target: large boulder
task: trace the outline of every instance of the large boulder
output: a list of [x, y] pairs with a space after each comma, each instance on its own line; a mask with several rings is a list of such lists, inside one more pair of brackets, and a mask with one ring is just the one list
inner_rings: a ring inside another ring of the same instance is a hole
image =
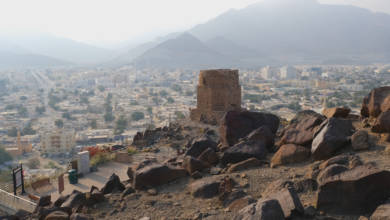
[[304, 214], [304, 209], [302, 205], [298, 195], [293, 187], [286, 187], [288, 188], [284, 188], [281, 190], [268, 196], [268, 198], [278, 200], [279, 203], [283, 211], [285, 217], [288, 218], [296, 216], [300, 216]]
[[251, 204], [240, 210], [236, 217], [233, 219], [238, 220], [252, 220], [250, 219], [257, 220], [284, 220], [285, 218], [283, 211], [278, 201], [273, 199], [262, 199], [264, 200], [260, 200], [256, 203]]
[[390, 110], [381, 113], [375, 121], [373, 126], [371, 130], [374, 132], [379, 133], [389, 133], [390, 131]]
[[327, 118], [336, 117], [343, 118], [347, 118], [351, 110], [349, 108], [345, 107], [336, 107], [332, 108], [327, 108], [323, 109], [322, 114], [326, 116]]
[[343, 214], [366, 214], [374, 211], [377, 206], [381, 204], [390, 197], [390, 171], [380, 170], [370, 165], [362, 165], [364, 166], [359, 166], [351, 170], [343, 172], [328, 179], [319, 186], [316, 205], [317, 209], [328, 213]]
[[219, 159], [217, 153], [212, 148], [208, 148], [202, 152], [197, 159], [202, 161], [211, 165], [214, 165], [218, 163]]
[[150, 187], [154, 187], [165, 184], [180, 178], [185, 177], [187, 173], [185, 169], [174, 167], [168, 165], [164, 165], [155, 163], [145, 167], [136, 171], [134, 175], [133, 185], [135, 189], [141, 189]]
[[193, 197], [204, 198], [211, 198], [218, 195], [220, 186], [224, 179], [223, 177], [217, 176], [212, 176], [214, 177], [209, 177], [203, 178], [192, 183], [188, 186], [190, 192]]
[[320, 129], [317, 133], [312, 143], [311, 151], [313, 159], [318, 160], [328, 159], [328, 158], [332, 157], [334, 153], [343, 147], [349, 142], [349, 137], [354, 133], [354, 128], [350, 120], [334, 118], [330, 118], [323, 122]]
[[186, 156], [184, 159], [183, 164], [183, 168], [191, 175], [196, 171], [201, 171], [209, 167], [209, 164], [204, 162], [204, 161], [199, 160], [191, 156]]
[[384, 86], [386, 87], [381, 87], [373, 89], [368, 95], [368, 96], [363, 99], [363, 102], [361, 110], [361, 115], [364, 117], [371, 117], [375, 118], [378, 117], [381, 113], [390, 110], [390, 86]]
[[189, 145], [188, 147], [189, 147], [185, 153], [186, 156], [191, 156], [196, 158], [202, 154], [206, 149], [210, 148], [216, 151], [217, 147], [217, 143], [207, 136], [203, 136], [193, 140]]
[[375, 212], [371, 215], [370, 220], [390, 220], [390, 203], [386, 204], [383, 204], [376, 208]]
[[352, 148], [357, 151], [360, 150], [364, 150], [370, 148], [369, 137], [369, 135], [367, 131], [363, 130], [359, 130], [352, 135], [351, 140]]
[[275, 140], [275, 136], [270, 129], [266, 126], [261, 126], [253, 131], [246, 137], [242, 140], [245, 140], [254, 143], [264, 143], [268, 150], [273, 150], [273, 148]]
[[219, 130], [220, 130], [220, 135], [221, 143], [225, 146], [232, 146], [238, 142], [240, 138], [242, 138], [246, 136], [256, 129], [262, 126], [267, 126], [271, 131], [274, 135], [277, 131], [279, 126], [280, 121], [278, 117], [272, 114], [246, 111], [230, 111], [225, 114], [222, 120]]
[[297, 145], [293, 144], [286, 144], [288, 145], [283, 145], [274, 155], [271, 160], [271, 167], [274, 167], [280, 165], [302, 162], [306, 160], [310, 157], [310, 150], [302, 146]]
[[265, 159], [268, 152], [266, 145], [262, 142], [258, 142], [258, 143], [251, 141], [243, 141], [233, 146], [228, 148], [223, 154], [221, 159], [221, 163], [225, 165], [231, 163], [237, 163], [246, 160], [250, 158], [255, 158], [259, 160], [261, 160]]
[[294, 144], [304, 146], [309, 148], [313, 140], [315, 134], [319, 127], [326, 118], [322, 115], [310, 110], [306, 110], [300, 112], [292, 119], [287, 127], [283, 130], [281, 135], [281, 139], [278, 145], [281, 146], [285, 144]]
[[103, 194], [107, 194], [115, 192], [122, 192], [125, 188], [125, 187], [121, 182], [119, 176], [117, 176], [114, 172], [106, 183], [101, 190], [101, 191]]

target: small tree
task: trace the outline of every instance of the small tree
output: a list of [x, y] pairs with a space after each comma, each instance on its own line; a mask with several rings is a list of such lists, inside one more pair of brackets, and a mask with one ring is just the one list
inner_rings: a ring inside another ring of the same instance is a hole
[[117, 121], [116, 120], [116, 125], [114, 130], [114, 134], [118, 135], [122, 134], [127, 127], [128, 123], [128, 122], [124, 115], [121, 115]]
[[57, 119], [55, 122], [55, 126], [58, 128], [63, 128], [64, 124], [64, 123], [61, 119]]
[[145, 117], [143, 112], [135, 111], [137, 112], [133, 112], [131, 116], [132, 120], [137, 121], [144, 119], [144, 117]]
[[90, 125], [91, 128], [93, 129], [97, 129], [97, 121], [98, 120], [95, 119], [91, 120]]
[[45, 106], [40, 106], [42, 107], [37, 106], [35, 109], [35, 110], [38, 115], [42, 115], [46, 110]]
[[7, 131], [7, 135], [10, 137], [16, 137], [17, 135], [18, 130], [17, 129], [16, 127], [13, 127]]
[[12, 156], [1, 147], [0, 148], [0, 164], [2, 164], [8, 161], [11, 161], [12, 160]]

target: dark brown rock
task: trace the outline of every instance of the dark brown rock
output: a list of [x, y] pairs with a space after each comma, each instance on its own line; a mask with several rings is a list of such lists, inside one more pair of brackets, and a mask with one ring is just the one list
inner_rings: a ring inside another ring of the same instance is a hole
[[213, 165], [217, 164], [219, 160], [218, 156], [215, 151], [211, 148], [208, 148], [202, 152], [197, 159], [207, 163], [211, 165]]
[[105, 199], [104, 194], [101, 192], [96, 188], [97, 189], [92, 189], [92, 192], [89, 193], [89, 197], [87, 197], [87, 201], [86, 203], [91, 206], [95, 204], [103, 202]]
[[360, 150], [364, 150], [370, 148], [369, 137], [368, 132], [364, 130], [359, 130], [352, 135], [351, 140], [352, 148], [357, 151]]
[[255, 142], [247, 141], [243, 141], [233, 146], [228, 148], [223, 154], [221, 159], [221, 163], [225, 165], [229, 163], [237, 163], [248, 159], [253, 157], [259, 160], [261, 160], [265, 159], [268, 152], [266, 145], [262, 142], [257, 143]]
[[191, 156], [187, 156], [184, 158], [183, 167], [191, 176], [195, 171], [201, 171], [209, 167], [209, 164], [206, 163]]
[[370, 220], [390, 220], [390, 203], [389, 204], [385, 204], [378, 206], [372, 215], [371, 214]]
[[359, 157], [356, 155], [352, 155], [344, 154], [342, 155], [338, 155], [327, 160], [319, 164], [319, 169], [322, 170], [334, 164], [343, 165], [349, 168], [350, 169], [354, 168], [363, 164]]
[[343, 118], [347, 118], [351, 110], [349, 108], [345, 107], [337, 107], [333, 108], [325, 108], [322, 112], [322, 114], [326, 116], [328, 118], [334, 117]]
[[239, 139], [245, 137], [253, 131], [258, 128], [262, 126], [267, 126], [274, 135], [278, 129], [279, 125], [279, 118], [272, 114], [255, 112], [243, 111], [230, 111], [225, 114], [222, 120], [220, 128], [220, 133], [221, 143], [226, 146], [232, 146], [238, 143]]
[[190, 190], [192, 196], [202, 198], [211, 198], [218, 195], [219, 193], [219, 189], [220, 185], [224, 180], [224, 178], [219, 176], [215, 176], [211, 177], [206, 177], [195, 181], [189, 185], [189, 192]]
[[349, 138], [353, 133], [354, 129], [350, 120], [341, 119], [335, 118], [329, 118], [321, 125], [321, 129], [317, 133], [313, 141], [311, 150], [313, 159], [318, 160], [328, 159], [334, 155], [334, 153], [344, 147], [349, 142]]
[[190, 145], [185, 154], [187, 156], [191, 156], [196, 158], [200, 156], [202, 152], [209, 148], [213, 149], [215, 152], [217, 148], [217, 143], [207, 136], [203, 136], [199, 138], [193, 140]]
[[86, 195], [85, 193], [77, 192], [73, 192], [61, 206], [63, 208], [74, 208], [85, 203], [86, 199]]
[[114, 172], [106, 183], [101, 190], [101, 191], [103, 194], [107, 194], [115, 192], [122, 192], [125, 188], [125, 187], [121, 182], [119, 176], [117, 176]]
[[264, 143], [268, 150], [271, 151], [273, 150], [274, 144], [275, 136], [267, 126], [262, 126], [253, 131], [246, 137], [243, 140], [255, 143]]
[[154, 187], [165, 184], [180, 178], [185, 177], [187, 173], [185, 169], [173, 167], [168, 165], [156, 164], [152, 164], [150, 165], [145, 167], [141, 169], [136, 171], [134, 180], [133, 181], [133, 185], [135, 189], [141, 189], [150, 187]]
[[337, 164], [333, 164], [323, 169], [319, 174], [317, 178], [317, 182], [320, 184], [324, 183], [329, 179], [330, 179], [334, 176], [339, 174], [348, 170], [348, 169], [346, 166]]
[[255, 158], [249, 158], [248, 160], [242, 161], [238, 163], [233, 164], [228, 168], [227, 172], [231, 173], [234, 172], [245, 170], [250, 168], [262, 166], [261, 165], [265, 163]]
[[372, 166], [367, 165], [363, 165], [335, 176], [331, 179], [328, 180], [319, 187], [316, 208], [327, 213], [344, 214], [366, 214], [374, 211], [377, 206], [383, 203], [386, 199], [390, 197], [390, 171], [380, 170]]
[[296, 216], [300, 216], [304, 214], [304, 209], [302, 205], [298, 195], [293, 187], [289, 187], [283, 189], [278, 192], [275, 193], [268, 196], [268, 198], [278, 200], [279, 203], [283, 211], [285, 217], [288, 218]]
[[315, 134], [321, 124], [326, 118], [320, 114], [310, 110], [306, 110], [300, 112], [291, 120], [289, 124], [282, 132], [281, 136], [281, 140], [278, 145], [281, 146], [285, 144], [294, 144], [303, 146], [307, 147], [311, 147], [312, 142]]
[[[375, 121], [373, 126], [371, 130], [374, 132], [379, 133], [389, 133], [390, 131], [390, 110], [381, 113]], [[390, 105], [390, 100], [389, 101], [389, 107]], [[390, 96], [388, 97], [390, 98]]]
[[363, 99], [363, 102], [361, 111], [361, 115], [364, 117], [372, 117], [376, 118], [377, 117], [383, 112], [390, 110], [390, 86], [384, 86], [386, 87], [381, 87], [373, 89], [368, 95], [368, 96]]
[[280, 147], [280, 148], [274, 155], [271, 160], [271, 167], [275, 167], [275, 166], [301, 162], [306, 161], [310, 156], [310, 150], [302, 146], [297, 145], [293, 144], [288, 144]]
[[49, 206], [51, 203], [51, 195], [47, 195], [45, 196], [41, 196], [38, 201], [37, 206]]
[[284, 220], [285, 218], [283, 211], [278, 201], [273, 199], [265, 199], [261, 200], [256, 203], [251, 204], [240, 210], [239, 212], [234, 219], [237, 220], [247, 220], [251, 219], [255, 220]]

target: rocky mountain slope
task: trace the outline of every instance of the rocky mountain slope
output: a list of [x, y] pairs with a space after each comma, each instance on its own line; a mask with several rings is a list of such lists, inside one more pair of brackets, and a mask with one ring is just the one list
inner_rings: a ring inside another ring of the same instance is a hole
[[[177, 122], [166, 127], [140, 132], [134, 137], [133, 145], [140, 149], [149, 149], [154, 155], [130, 166], [127, 171], [129, 179], [121, 180], [114, 173], [102, 189], [91, 186], [90, 192], [75, 192], [50, 202], [50, 197], [42, 197], [35, 214], [23, 218], [40, 219], [244, 219], [263, 219], [267, 220], [290, 219], [344, 219], [348, 220], [377, 219], [388, 219], [390, 210], [390, 116], [390, 87], [375, 88], [363, 101], [361, 115], [351, 115], [348, 108], [337, 108], [327, 109], [321, 114], [308, 110], [300, 112], [290, 122], [286, 123], [274, 114], [243, 111], [239, 112], [233, 111], [227, 113], [219, 126], [212, 126], [186, 121]], [[163, 147], [176, 149], [176, 155], [163, 155]]]

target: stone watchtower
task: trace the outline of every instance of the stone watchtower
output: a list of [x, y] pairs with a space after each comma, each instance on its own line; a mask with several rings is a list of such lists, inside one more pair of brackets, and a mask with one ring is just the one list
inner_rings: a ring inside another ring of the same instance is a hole
[[191, 109], [190, 116], [191, 120], [214, 124], [217, 124], [226, 112], [232, 110], [241, 110], [241, 87], [239, 83], [239, 77], [238, 70], [220, 69], [214, 70], [204, 70], [200, 71], [197, 89], [197, 109]]

